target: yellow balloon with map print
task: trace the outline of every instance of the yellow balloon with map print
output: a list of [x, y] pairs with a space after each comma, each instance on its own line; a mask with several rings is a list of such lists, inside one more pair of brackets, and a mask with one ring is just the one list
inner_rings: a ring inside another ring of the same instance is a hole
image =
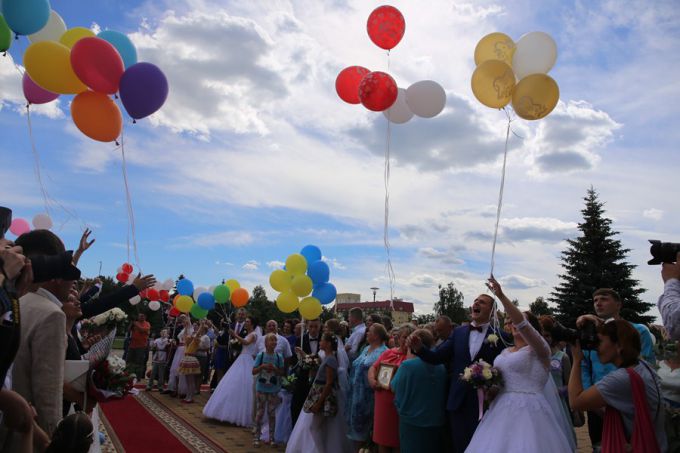
[[524, 77], [516, 86], [512, 98], [512, 106], [516, 114], [520, 117], [527, 120], [537, 120], [546, 117], [556, 106], [559, 100], [559, 88], [556, 82], [548, 75], [537, 73]]
[[512, 66], [512, 60], [516, 47], [514, 41], [506, 34], [498, 32], [494, 32], [483, 37], [476, 46], [474, 54], [475, 63], [477, 66], [488, 60], [498, 60]]
[[499, 60], [487, 60], [478, 66], [473, 73], [471, 83], [473, 93], [478, 100], [484, 105], [491, 108], [501, 108], [507, 105], [511, 101], [513, 90], [515, 86], [515, 77], [511, 67], [506, 63]]

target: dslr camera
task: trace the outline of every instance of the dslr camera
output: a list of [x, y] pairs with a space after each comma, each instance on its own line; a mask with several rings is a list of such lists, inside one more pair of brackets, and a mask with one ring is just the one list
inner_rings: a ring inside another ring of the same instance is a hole
[[599, 344], [599, 338], [597, 334], [597, 325], [592, 320], [586, 320], [580, 328], [576, 329], [570, 329], [556, 322], [551, 331], [552, 339], [557, 342], [564, 341], [571, 344], [575, 344], [577, 340], [583, 350], [596, 350]]
[[663, 263], [675, 263], [677, 255], [680, 251], [680, 243], [662, 242], [658, 240], [648, 240], [651, 243], [650, 252], [653, 258], [647, 262], [650, 265], [655, 265]]

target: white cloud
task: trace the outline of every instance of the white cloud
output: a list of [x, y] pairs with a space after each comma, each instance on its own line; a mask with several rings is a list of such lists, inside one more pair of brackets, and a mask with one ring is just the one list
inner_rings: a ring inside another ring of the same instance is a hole
[[266, 263], [269, 268], [274, 269], [281, 269], [285, 266], [285, 262], [275, 260], [273, 261], [269, 261]]
[[419, 248], [418, 252], [420, 255], [429, 259], [436, 260], [441, 262], [445, 264], [462, 264], [465, 262], [458, 257], [456, 252], [453, 250], [443, 251], [445, 250], [440, 250], [430, 247]]
[[[8, 54], [0, 59], [0, 110], [8, 108], [22, 115], [26, 115], [26, 100], [23, 95], [22, 82], [22, 76], [24, 69], [21, 65], [16, 65], [11, 55]], [[44, 116], [53, 119], [60, 119], [65, 117], [64, 113], [61, 109], [61, 101], [58, 99], [47, 104], [35, 105], [31, 105], [30, 110], [33, 114]]]
[[208, 234], [200, 234], [183, 239], [194, 245], [207, 247], [222, 246], [243, 246], [251, 244], [255, 241], [255, 237], [250, 232], [236, 231], [229, 231], [225, 232]]
[[250, 260], [242, 266], [242, 269], [250, 271], [258, 270], [259, 268], [259, 262], [255, 260]]
[[335, 269], [341, 270], [345, 270], [348, 268], [340, 262], [335, 258], [329, 258], [325, 256], [322, 256], [322, 261], [332, 264], [330, 265]]
[[659, 209], [654, 208], [650, 208], [643, 211], [643, 217], [644, 217], [649, 219], [658, 221], [662, 219], [664, 214], [664, 211]]
[[499, 282], [504, 286], [511, 289], [523, 289], [534, 288], [544, 286], [547, 284], [544, 280], [540, 280], [534, 279], [520, 275], [511, 274], [500, 278]]

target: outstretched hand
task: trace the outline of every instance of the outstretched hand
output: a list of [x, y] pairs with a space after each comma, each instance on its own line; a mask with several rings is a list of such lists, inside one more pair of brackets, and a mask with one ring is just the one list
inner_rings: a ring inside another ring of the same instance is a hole
[[676, 257], [675, 263], [662, 263], [661, 275], [664, 283], [670, 279], [680, 279], [680, 251]]
[[140, 272], [133, 281], [133, 285], [140, 291], [154, 286], [157, 282], [153, 274], [142, 276]]
[[86, 228], [81, 237], [78, 249], [82, 251], [83, 252], [90, 248], [90, 246], [94, 243], [96, 239], [93, 238], [90, 242], [88, 240], [92, 232], [89, 228]]
[[491, 276], [488, 280], [486, 285], [496, 296], [500, 298], [503, 294], [503, 292], [502, 288], [500, 284], [495, 278], [492, 274]]

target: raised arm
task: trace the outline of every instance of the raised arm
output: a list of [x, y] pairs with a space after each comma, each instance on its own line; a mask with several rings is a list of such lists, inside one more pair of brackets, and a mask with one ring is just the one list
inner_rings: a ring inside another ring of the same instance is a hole
[[500, 300], [503, 305], [505, 312], [510, 318], [522, 337], [544, 363], [548, 366], [551, 355], [550, 347], [542, 336], [525, 318], [523, 313], [511, 301], [504, 293], [499, 283], [492, 276], [488, 282], [488, 286]]

